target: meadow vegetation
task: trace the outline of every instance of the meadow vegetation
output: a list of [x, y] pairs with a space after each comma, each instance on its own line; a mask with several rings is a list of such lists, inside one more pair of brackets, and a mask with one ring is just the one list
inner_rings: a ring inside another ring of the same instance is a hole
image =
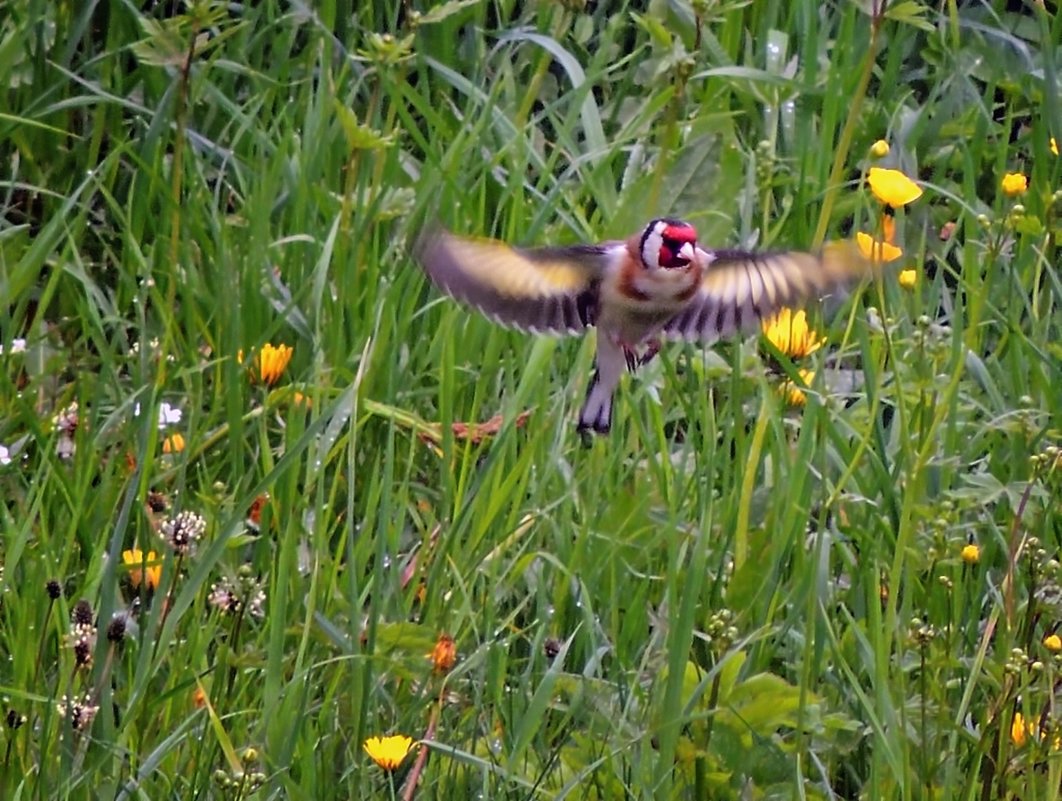
[[[872, 0], [566, 0], [331, 0], [257, 3], [5, 0], [0, 22], [0, 799], [805, 799], [1058, 799], [1062, 778], [1062, 457], [1062, 157], [1062, 17], [1056, 2]], [[857, 235], [884, 266], [881, 278], [787, 318], [786, 330], [700, 347], [674, 342], [619, 390], [613, 433], [583, 443], [574, 426], [593, 360], [593, 339], [550, 339], [504, 330], [438, 294], [410, 258], [410, 244], [425, 223], [532, 245], [621, 238], [665, 214], [691, 220], [707, 247], [803, 248]], [[883, 202], [869, 175], [912, 178], [921, 195]]]

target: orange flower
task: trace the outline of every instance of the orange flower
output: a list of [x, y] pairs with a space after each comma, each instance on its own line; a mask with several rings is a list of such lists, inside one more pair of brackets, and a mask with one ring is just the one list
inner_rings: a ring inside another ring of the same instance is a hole
[[149, 551], [146, 556], [139, 548], [128, 549], [122, 552], [123, 563], [129, 570], [130, 582], [134, 589], [138, 589], [144, 582], [149, 590], [153, 590], [158, 587], [161, 579], [162, 567], [161, 561], [154, 551]]
[[[268, 386], [272, 386], [279, 380], [289, 363], [293, 353], [293, 347], [282, 344], [276, 347], [270, 343], [266, 343], [255, 357], [250, 375], [252, 381], [260, 382]], [[242, 350], [237, 353], [238, 362], [243, 364], [243, 354]]]
[[198, 709], [205, 707], [207, 700], [206, 693], [202, 687], [197, 687], [193, 693], [192, 700], [194, 707]]
[[162, 447], [162, 451], [167, 454], [174, 453], [181, 453], [185, 448], [185, 438], [179, 433], [174, 433], [163, 440]]
[[448, 673], [453, 667], [456, 662], [456, 650], [455, 643], [452, 637], [445, 633], [440, 634], [434, 647], [429, 656], [433, 664], [433, 669], [435, 673], [440, 674]]
[[247, 516], [247, 523], [256, 531], [259, 529], [263, 507], [271, 501], [269, 493], [262, 493], [255, 498], [249, 508]]

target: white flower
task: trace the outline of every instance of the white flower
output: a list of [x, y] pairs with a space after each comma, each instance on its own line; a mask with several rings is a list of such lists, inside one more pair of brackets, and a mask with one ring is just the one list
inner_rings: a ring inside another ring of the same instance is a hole
[[24, 353], [26, 350], [26, 338], [14, 338], [11, 343], [10, 350], [5, 351], [4, 345], [0, 344], [0, 355], [4, 355], [6, 353], [13, 354]]
[[167, 403], [160, 403], [158, 424], [160, 429], [162, 429], [169, 425], [175, 425], [180, 423], [183, 412], [178, 408], [174, 407]]
[[11, 458], [9, 449], [5, 445], [0, 445], [0, 466], [10, 464], [12, 460]]
[[[169, 426], [178, 424], [182, 420], [183, 413], [180, 409], [172, 406], [168, 403], [162, 402], [159, 407], [158, 426], [159, 430], [163, 430]], [[140, 415], [141, 408], [139, 403], [134, 406], [133, 414], [135, 418]]]

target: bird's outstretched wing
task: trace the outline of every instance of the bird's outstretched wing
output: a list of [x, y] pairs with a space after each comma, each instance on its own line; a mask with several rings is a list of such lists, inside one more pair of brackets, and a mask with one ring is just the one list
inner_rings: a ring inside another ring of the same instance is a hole
[[414, 255], [431, 280], [445, 293], [474, 307], [498, 323], [531, 331], [562, 333], [579, 333], [595, 322], [597, 306], [597, 287], [610, 258], [609, 245], [519, 249], [495, 240], [459, 237], [438, 228], [422, 233], [415, 246]]
[[699, 290], [689, 304], [665, 325], [665, 332], [670, 336], [709, 342], [741, 330], [752, 330], [783, 307], [798, 306], [831, 290], [872, 274], [872, 266], [853, 242], [828, 243], [819, 254], [793, 251], [768, 253], [754, 253], [735, 251], [715, 251], [714, 259], [705, 270]]

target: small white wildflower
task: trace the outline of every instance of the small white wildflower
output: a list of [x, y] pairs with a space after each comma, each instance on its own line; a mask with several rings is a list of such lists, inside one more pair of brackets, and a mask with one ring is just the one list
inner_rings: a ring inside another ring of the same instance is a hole
[[0, 444], [0, 466], [6, 465], [10, 464], [12, 460], [9, 449], [5, 445]]
[[168, 403], [164, 402], [160, 404], [158, 423], [160, 430], [169, 425], [175, 425], [180, 423], [183, 413], [180, 409], [172, 406]]
[[4, 346], [0, 343], [0, 355], [8, 354], [12, 355], [26, 352], [27, 346], [27, 342], [25, 338], [14, 338], [11, 343], [11, 346], [9, 350], [5, 350]]
[[[163, 430], [169, 426], [178, 424], [181, 421], [183, 414], [182, 410], [166, 402], [161, 402], [159, 408], [159, 414], [157, 424], [159, 430]], [[138, 417], [141, 411], [141, 407], [138, 401], [135, 405], [133, 411], [133, 416]]]

